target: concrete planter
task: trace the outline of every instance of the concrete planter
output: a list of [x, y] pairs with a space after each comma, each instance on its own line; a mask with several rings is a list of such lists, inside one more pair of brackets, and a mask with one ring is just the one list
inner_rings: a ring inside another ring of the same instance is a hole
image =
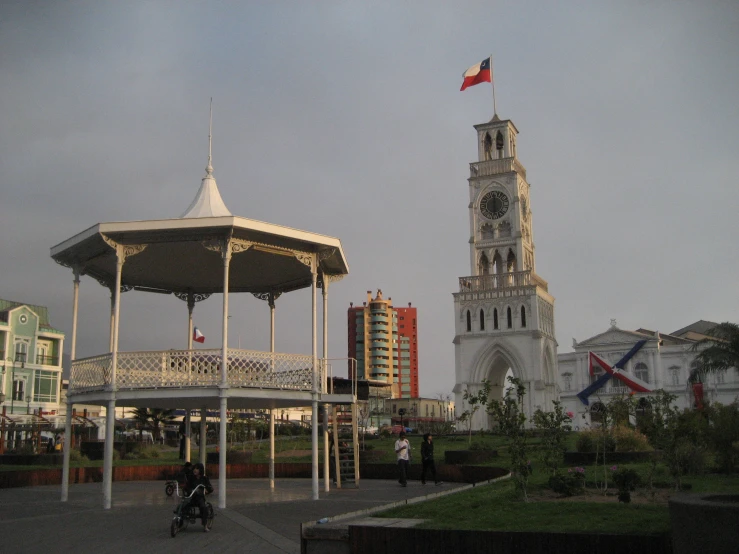
[[736, 552], [739, 544], [739, 494], [719, 494], [705, 493], [703, 494], [679, 494], [670, 498], [669, 505], [672, 533], [673, 549], [674, 554], [693, 554], [697, 552], [709, 552], [713, 554]]
[[445, 463], [450, 464], [467, 464], [465, 465], [484, 463], [492, 460], [498, 457], [498, 453], [497, 450], [467, 450], [453, 451], [447, 450], [445, 453]]

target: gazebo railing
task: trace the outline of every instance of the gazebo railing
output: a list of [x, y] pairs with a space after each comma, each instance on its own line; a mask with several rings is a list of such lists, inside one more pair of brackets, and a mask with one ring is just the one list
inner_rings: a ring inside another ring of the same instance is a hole
[[[199, 349], [138, 352], [117, 352], [116, 388], [121, 390], [186, 387], [218, 386], [221, 382], [221, 350], [207, 350]], [[308, 391], [313, 390], [313, 356], [233, 349], [227, 351], [228, 377], [228, 387], [266, 388]], [[103, 390], [109, 388], [112, 363], [112, 353], [72, 361], [69, 393]], [[318, 359], [318, 382], [325, 377], [325, 366]]]

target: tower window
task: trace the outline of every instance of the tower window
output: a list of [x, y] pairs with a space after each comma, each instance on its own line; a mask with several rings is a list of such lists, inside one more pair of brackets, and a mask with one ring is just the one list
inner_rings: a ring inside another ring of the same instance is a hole
[[471, 322], [471, 314], [469, 310], [468, 309], [466, 316], [467, 331], [470, 332], [472, 327]]
[[497, 158], [499, 159], [503, 158], [504, 150], [504, 141], [503, 134], [499, 130], [496, 136], [496, 144]]
[[489, 261], [485, 253], [482, 253], [480, 257], [479, 266], [478, 270], [480, 275], [485, 275], [489, 274]]
[[507, 326], [509, 329], [512, 328], [512, 312], [510, 307], [508, 307], [507, 310]]
[[497, 308], [495, 308], [493, 314], [493, 328], [497, 330], [499, 328], [498, 317], [498, 313]]
[[484, 156], [484, 160], [487, 161], [492, 159], [492, 140], [489, 133], [486, 133], [483, 143]]
[[526, 327], [526, 316], [525, 307], [523, 306], [521, 306], [521, 327], [524, 328]]
[[482, 308], [480, 311], [480, 330], [484, 332], [485, 328], [484, 312]]

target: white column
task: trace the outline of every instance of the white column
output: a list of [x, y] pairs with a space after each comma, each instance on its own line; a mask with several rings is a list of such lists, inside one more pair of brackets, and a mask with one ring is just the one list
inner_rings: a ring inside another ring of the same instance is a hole
[[314, 255], [311, 268], [312, 274], [312, 285], [311, 289], [312, 305], [312, 351], [313, 363], [312, 422], [312, 500], [319, 500], [319, 482], [318, 459], [318, 399], [319, 395], [318, 382], [317, 351], [317, 297], [316, 293], [317, 283], [317, 256]]
[[[220, 412], [219, 455], [219, 491], [218, 506], [221, 510], [226, 508], [226, 477], [227, 469], [226, 465], [227, 433], [227, 426], [228, 422], [227, 415], [227, 398], [221, 395], [220, 402]], [[226, 391], [222, 389], [221, 393], [224, 394]]]
[[[322, 368], [327, 369], [328, 349], [328, 287], [329, 277], [324, 273], [322, 277], [323, 315], [323, 359]], [[325, 492], [329, 492], [330, 488], [330, 474], [329, 470], [330, 464], [328, 421], [329, 405], [324, 403], [323, 433], [324, 461], [324, 488]], [[327, 372], [322, 377], [321, 390], [323, 393], [327, 393]]]
[[[67, 412], [65, 422], [65, 437], [63, 455], [62, 487], [61, 492], [61, 501], [65, 503], [68, 499], [69, 477], [71, 439], [72, 404], [67, 401]], [[77, 334], [78, 306], [80, 275], [79, 268], [75, 267], [74, 272], [73, 316], [72, 328], [71, 347], [70, 357], [73, 362], [76, 358], [76, 342]]]
[[222, 256], [224, 269], [223, 282], [222, 358], [221, 366], [220, 403], [219, 463], [219, 494], [218, 505], [220, 509], [226, 509], [226, 472], [227, 426], [228, 422], [227, 417], [228, 361], [228, 311], [229, 289], [229, 274], [231, 255], [231, 245], [230, 240], [225, 240], [223, 244]]
[[80, 283], [80, 272], [78, 268], [74, 268], [74, 282], [73, 305], [73, 315], [70, 358], [73, 362], [76, 358], [76, 344], [77, 334], [78, 312], [79, 285]]
[[[187, 339], [188, 359], [187, 372], [189, 383], [192, 376], [192, 365], [193, 331], [193, 313], [195, 302], [193, 293], [189, 293], [187, 298], [188, 316], [188, 334]], [[185, 420], [185, 461], [191, 462], [191, 409], [187, 406]]]
[[[269, 466], [269, 475], [270, 489], [274, 490], [275, 470], [275, 420], [274, 409], [269, 409], [269, 439], [270, 443]], [[275, 353], [275, 301], [273, 293], [270, 293], [269, 301], [270, 315], [270, 352]], [[274, 357], [272, 361], [271, 371], [274, 372]]]
[[72, 431], [72, 404], [68, 402], [67, 405], [67, 411], [65, 421], [65, 431], [64, 440], [63, 461], [62, 480], [61, 499], [62, 503], [68, 500], [69, 477], [71, 441]]
[[184, 457], [186, 462], [191, 462], [191, 419], [190, 408], [187, 408], [185, 417], [184, 421], [185, 427], [185, 448]]
[[122, 269], [125, 259], [122, 245], [118, 245], [116, 249], [117, 253], [116, 273], [114, 294], [113, 329], [113, 341], [110, 380], [109, 389], [111, 393], [111, 397], [107, 404], [106, 417], [106, 432], [104, 450], [103, 483], [104, 509], [110, 509], [112, 502], [112, 486], [115, 410], [115, 397], [118, 343], [120, 308], [120, 294], [122, 274]]
[[106, 409], [106, 420], [105, 435], [104, 458], [103, 483], [104, 509], [110, 509], [112, 505], [112, 484], [113, 462], [114, 438], [115, 410], [115, 400], [113, 399], [108, 401]]
[[111, 289], [111, 305], [109, 337], [109, 351], [112, 352], [113, 350], [114, 336], [115, 314], [115, 292]]
[[207, 458], [206, 456], [207, 444], [207, 409], [203, 407], [200, 412], [201, 417], [200, 422], [200, 434], [199, 457], [199, 462], [205, 467], [206, 462]]

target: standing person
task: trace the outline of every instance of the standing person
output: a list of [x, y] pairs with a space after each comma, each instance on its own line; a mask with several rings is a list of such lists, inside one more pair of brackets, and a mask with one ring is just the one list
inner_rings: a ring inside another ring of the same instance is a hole
[[423, 437], [423, 442], [421, 447], [422, 469], [421, 479], [422, 485], [426, 485], [426, 471], [429, 469], [436, 485], [440, 485], [441, 483], [437, 478], [434, 457], [434, 448], [432, 440], [433, 438], [430, 433], [426, 433]]
[[395, 444], [395, 451], [396, 453], [400, 476], [399, 481], [402, 487], [407, 487], [407, 477], [410, 461], [410, 453], [411, 447], [406, 437], [405, 432], [401, 431], [398, 439]]
[[200, 516], [204, 532], [210, 532], [206, 525], [208, 514], [205, 499], [205, 495], [213, 492], [214, 490], [208, 478], [204, 473], [204, 467], [202, 463], [198, 463], [193, 466], [192, 473], [189, 480], [188, 487], [190, 491], [194, 491], [199, 484], [205, 486], [194, 492], [189, 504], [198, 505]]

